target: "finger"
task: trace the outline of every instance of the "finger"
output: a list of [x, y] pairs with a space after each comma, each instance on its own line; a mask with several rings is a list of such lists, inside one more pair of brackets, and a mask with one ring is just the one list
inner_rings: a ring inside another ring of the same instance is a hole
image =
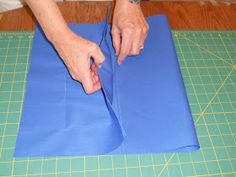
[[148, 25], [143, 29], [141, 37], [141, 43], [140, 41], [141, 45], [144, 45], [144, 43], [146, 39], [148, 34], [149, 26]]
[[95, 83], [94, 81], [94, 87], [93, 85], [94, 89], [93, 87], [93, 93], [94, 93], [101, 89], [101, 85], [99, 80], [98, 79]]
[[94, 81], [96, 81], [98, 76], [98, 74], [97, 69], [95, 64], [92, 64], [91, 67], [92, 76]]
[[93, 64], [91, 68], [91, 72], [93, 73], [92, 76], [93, 74], [92, 78], [93, 76], [93, 82], [94, 92], [98, 91], [101, 87], [100, 80], [98, 75], [96, 66]]
[[[126, 34], [122, 34], [121, 44], [121, 48], [118, 58], [118, 64], [121, 64], [125, 58], [126, 58], [130, 51], [132, 46], [133, 37], [132, 37], [131, 33], [126, 33]], [[123, 32], [125, 33], [125, 31]]]
[[131, 53], [130, 51], [131, 55], [138, 55], [140, 52], [142, 44], [143, 46], [142, 39], [142, 33], [141, 32], [143, 31], [139, 31], [139, 33], [138, 31], [132, 43]]
[[94, 66], [94, 81], [99, 83], [100, 85], [100, 80], [98, 74], [96, 66]]
[[94, 45], [92, 52], [91, 50], [90, 56], [94, 59], [94, 63], [95, 63], [97, 67], [101, 67], [101, 66], [105, 59], [105, 57], [99, 47], [95, 44]]
[[95, 65], [96, 64], [92, 64], [91, 69], [90, 67], [87, 63], [83, 65], [84, 67], [82, 72], [81, 73], [80, 80], [86, 93], [89, 94], [93, 93], [100, 89], [101, 85], [100, 87], [100, 81], [97, 79], [98, 75], [96, 69], [97, 69]]
[[96, 64], [92, 64], [91, 68], [93, 75], [94, 79], [97, 80], [98, 80], [99, 76], [98, 75], [97, 69], [95, 65]]
[[113, 30], [111, 34], [112, 34], [113, 47], [114, 45], [116, 55], [118, 55], [120, 51], [120, 49], [121, 43], [120, 45], [121, 41], [121, 34], [118, 32], [113, 32]]

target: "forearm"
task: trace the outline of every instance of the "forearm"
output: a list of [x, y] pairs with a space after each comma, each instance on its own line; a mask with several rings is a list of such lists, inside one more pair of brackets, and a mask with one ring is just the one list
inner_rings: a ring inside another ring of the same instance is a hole
[[33, 12], [38, 21], [43, 29], [48, 39], [53, 43], [57, 43], [62, 37], [67, 35], [70, 31], [59, 9], [56, 4], [53, 0], [25, 0], [25, 1], [29, 6]]

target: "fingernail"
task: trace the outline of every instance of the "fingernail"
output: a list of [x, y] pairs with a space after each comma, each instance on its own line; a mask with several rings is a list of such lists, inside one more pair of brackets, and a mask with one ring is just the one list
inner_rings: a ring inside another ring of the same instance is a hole
[[117, 63], [120, 65], [122, 62], [118, 60]]
[[98, 66], [96, 67], [101, 68], [102, 67], [102, 63], [100, 63], [96, 65]]

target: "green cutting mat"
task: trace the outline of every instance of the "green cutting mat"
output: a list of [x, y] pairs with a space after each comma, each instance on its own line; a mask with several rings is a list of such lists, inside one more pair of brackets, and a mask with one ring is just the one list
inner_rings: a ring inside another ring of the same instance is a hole
[[0, 33], [0, 175], [5, 176], [54, 176], [111, 177], [130, 177], [179, 176], [236, 176], [236, 31], [173, 31], [173, 34], [178, 55], [196, 127], [198, 136], [201, 146], [201, 150], [191, 153], [157, 154], [145, 155], [118, 155], [114, 156], [108, 155], [103, 156], [69, 157], [47, 158], [14, 158], [13, 154], [20, 120], [25, 87], [28, 64], [33, 35], [33, 32], [4, 32]]

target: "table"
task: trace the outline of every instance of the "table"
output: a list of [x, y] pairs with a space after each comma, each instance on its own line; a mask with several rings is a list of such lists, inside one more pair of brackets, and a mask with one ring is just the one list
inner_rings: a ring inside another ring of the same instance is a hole
[[[33, 158], [14, 158], [13, 153], [19, 125], [23, 100], [30, 53], [33, 35], [32, 31], [5, 31], [0, 32], [0, 176], [65, 176], [108, 177], [112, 176], [117, 177], [135, 177], [178, 176], [236, 176], [236, 31], [220, 31], [172, 30], [177, 53], [189, 100], [201, 147], [199, 151], [188, 153], [156, 154], [140, 155], [115, 155], [75, 157]], [[190, 22], [179, 23], [171, 22], [176, 29], [183, 28], [204, 29], [210, 27], [214, 29], [221, 29], [225, 27], [233, 30], [235, 21], [228, 23], [224, 21], [210, 22], [206, 21], [203, 26], [197, 26], [198, 19]], [[25, 22], [25, 26], [21, 26], [21, 23], [10, 21], [8, 28], [20, 30], [33, 28], [33, 20]], [[96, 11], [95, 5], [87, 4], [89, 11]], [[184, 9], [189, 9], [181, 3], [175, 8]], [[84, 21], [79, 17], [72, 17], [76, 19], [69, 19], [67, 20]], [[82, 3], [78, 3], [77, 8], [85, 7], [86, 5]], [[15, 10], [24, 13], [27, 8]], [[152, 7], [152, 3], [148, 3], [143, 6], [148, 6]], [[178, 13], [182, 14], [183, 11], [179, 10]], [[94, 21], [89, 16], [88, 20]], [[61, 4], [62, 9], [66, 7]], [[175, 3], [171, 4], [175, 7]], [[101, 7], [105, 9], [105, 5]], [[10, 14], [3, 14], [7, 16]]]

